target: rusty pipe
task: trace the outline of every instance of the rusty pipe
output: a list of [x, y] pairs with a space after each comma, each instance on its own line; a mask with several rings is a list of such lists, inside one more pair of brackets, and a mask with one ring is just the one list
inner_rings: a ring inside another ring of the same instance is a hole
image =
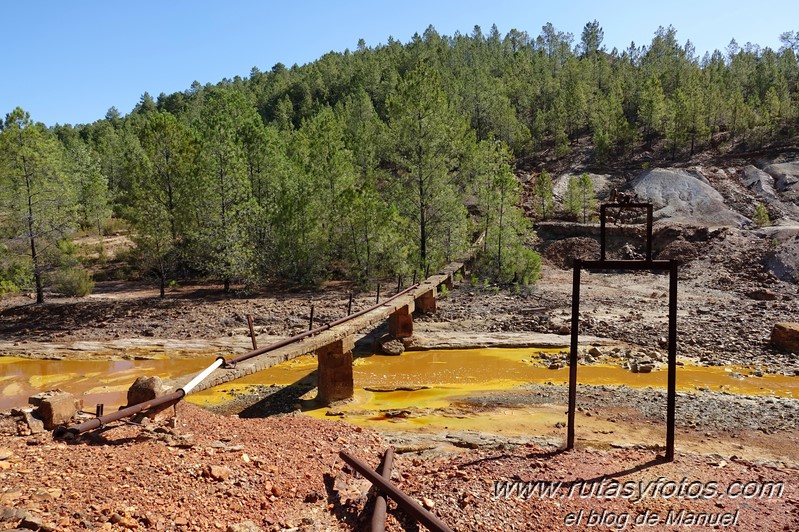
[[433, 514], [425, 509], [416, 501], [404, 493], [391, 482], [385, 479], [370, 468], [367, 464], [343, 451], [338, 454], [345, 462], [366, 478], [381, 491], [392, 498], [405, 511], [418, 522], [434, 532], [454, 532], [443, 521]]
[[60, 426], [53, 430], [53, 437], [57, 439], [71, 439], [83, 432], [100, 428], [108, 423], [132, 416], [143, 411], [171, 403], [176, 403], [190, 393], [192, 389], [226, 361], [222, 357], [218, 357], [211, 365], [196, 376], [188, 383], [174, 392], [148, 401], [129, 406], [107, 415], [100, 415], [86, 422], [70, 426]]
[[385, 300], [372, 306], [321, 326], [274, 343], [259, 349], [242, 354], [232, 358], [226, 361], [226, 365], [232, 365], [265, 353], [285, 346], [300, 340], [319, 333], [355, 318], [372, 311], [381, 306], [409, 292], [419, 286], [415, 284]]
[[[384, 532], [386, 523], [387, 501], [386, 497], [382, 492], [378, 492], [372, 516], [371, 527], [371, 532]], [[381, 475], [385, 480], [390, 480], [393, 466], [394, 452], [394, 448], [390, 447], [385, 451]]]
[[185, 395], [183, 388], [176, 391], [157, 398], [124, 408], [110, 414], [94, 418], [86, 422], [71, 426], [59, 426], [53, 432], [53, 437], [57, 439], [71, 439], [83, 432], [99, 428], [110, 422], [125, 418], [155, 407], [170, 403], [175, 403], [181, 400]]

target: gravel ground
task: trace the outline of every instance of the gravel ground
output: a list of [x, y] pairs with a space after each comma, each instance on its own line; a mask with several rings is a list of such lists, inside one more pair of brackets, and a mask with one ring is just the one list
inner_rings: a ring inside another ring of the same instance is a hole
[[[123, 425], [70, 444], [52, 441], [47, 434], [18, 438], [13, 418], [0, 417], [0, 527], [40, 530], [367, 530], [374, 494], [365, 480], [354, 474], [337, 456], [342, 449], [376, 467], [386, 444], [381, 434], [333, 421], [320, 421], [293, 415], [260, 419], [221, 417], [182, 402], [178, 407], [175, 428], [158, 424], [143, 426]], [[736, 458], [679, 453], [675, 462], [663, 464], [654, 452], [644, 449], [579, 449], [568, 453], [531, 443], [499, 449], [477, 449], [435, 458], [421, 458], [413, 453], [397, 454], [392, 481], [456, 530], [556, 530], [583, 511], [583, 524], [587, 524], [591, 512], [625, 514], [632, 520], [647, 511], [658, 514], [662, 525], [681, 510], [736, 520], [733, 529], [795, 530], [799, 524], [798, 469], [778, 464], [758, 464]], [[769, 492], [757, 498], [673, 495], [661, 488], [680, 481], [727, 490], [736, 481]], [[388, 531], [417, 529], [393, 503], [389, 504]], [[599, 487], [615, 480], [622, 484], [631, 481], [645, 493], [638, 501], [633, 491], [623, 496]], [[553, 487], [554, 496], [519, 493], [519, 483]], [[649, 493], [643, 486], [653, 481]]]

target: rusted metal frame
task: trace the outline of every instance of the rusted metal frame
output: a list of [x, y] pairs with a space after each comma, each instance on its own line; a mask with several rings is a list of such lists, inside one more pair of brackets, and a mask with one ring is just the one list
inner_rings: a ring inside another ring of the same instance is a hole
[[[383, 493], [379, 492], [376, 498], [371, 521], [371, 532], [384, 532], [386, 523], [387, 499]], [[390, 480], [393, 466], [394, 450], [391, 446], [385, 452], [381, 471], [381, 475], [385, 480]]]
[[647, 218], [646, 225], [647, 229], [646, 244], [646, 261], [652, 261], [652, 247], [653, 225], [653, 205], [650, 203], [614, 203], [610, 204], [602, 204], [600, 207], [600, 261], [606, 261], [606, 227], [607, 209], [610, 208], [622, 210], [630, 210], [641, 209], [647, 211]]
[[309, 327], [309, 331], [313, 330], [314, 316], [314, 312], [315, 308], [314, 305], [311, 305], [310, 310]]
[[389, 480], [385, 479], [370, 468], [367, 464], [343, 451], [338, 454], [343, 460], [385, 494], [390, 497], [410, 516], [433, 532], [454, 532], [442, 520], [424, 508], [416, 501], [404, 493]]
[[[612, 270], [616, 269], [623, 270], [638, 270], [661, 271], [670, 271], [671, 260], [603, 260], [598, 261], [584, 260], [580, 260], [582, 268], [588, 270], [596, 269], [597, 270]], [[575, 263], [578, 261], [575, 258]]]
[[415, 289], [418, 285], [414, 284], [406, 289], [377, 304], [362, 310], [316, 328], [285, 339], [253, 351], [226, 360], [226, 366], [229, 367], [237, 363], [285, 346], [305, 338], [319, 333], [358, 317], [374, 310], [388, 303], [394, 299], [402, 296]]
[[581, 269], [620, 269], [669, 271], [669, 313], [668, 336], [667, 410], [666, 445], [665, 461], [674, 461], [676, 413], [676, 356], [677, 334], [677, 287], [679, 262], [675, 260], [649, 261], [585, 261], [574, 259], [571, 329], [569, 397], [567, 437], [566, 449], [572, 449], [574, 445], [575, 414], [576, 410], [576, 396], [579, 326], [580, 276]]

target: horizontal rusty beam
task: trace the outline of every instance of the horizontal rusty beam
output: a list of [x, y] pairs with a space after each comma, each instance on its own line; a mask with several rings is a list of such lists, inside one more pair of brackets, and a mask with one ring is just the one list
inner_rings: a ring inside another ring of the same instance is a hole
[[670, 271], [672, 260], [586, 260], [574, 259], [575, 267], [579, 261], [581, 269], [592, 270], [610, 270], [614, 269], [664, 271]]

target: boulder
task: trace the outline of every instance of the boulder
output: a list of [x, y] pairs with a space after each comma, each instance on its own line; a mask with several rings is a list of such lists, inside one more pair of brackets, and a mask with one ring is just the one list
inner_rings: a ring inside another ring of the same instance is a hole
[[789, 193], [799, 192], [799, 162], [795, 161], [768, 165], [763, 171], [770, 175], [774, 178], [775, 189], [783, 193]]
[[744, 177], [743, 181], [746, 187], [766, 199], [775, 199], [777, 195], [774, 186], [774, 178], [769, 174], [759, 169], [752, 165], [748, 165], [744, 170]]
[[770, 341], [772, 346], [781, 350], [791, 352], [795, 354], [799, 354], [799, 323], [791, 322], [782, 322], [774, 325], [771, 335]]
[[72, 394], [58, 390], [52, 390], [30, 397], [28, 402], [36, 407], [33, 412], [34, 416], [42, 421], [45, 430], [52, 430], [61, 425], [66, 425], [74, 419], [77, 413], [83, 406], [83, 401], [75, 398]]
[[[143, 376], [136, 379], [127, 392], [127, 407], [155, 399], [162, 396], [171, 391], [170, 389], [166, 387], [161, 379], [158, 376], [150, 377]], [[167, 414], [159, 415], [173, 405], [171, 401], [148, 411], [144, 414], [138, 414], [137, 422], [141, 422], [144, 417], [152, 419], [171, 417]]]
[[644, 172], [632, 181], [631, 186], [640, 201], [652, 203], [655, 210], [654, 216], [658, 219], [667, 218], [695, 223], [700, 222], [709, 226], [723, 226], [742, 227], [750, 224], [750, 220], [730, 209], [726, 204], [721, 194], [713, 188], [702, 174], [679, 169], [667, 168], [657, 168]]
[[147, 377], [143, 376], [136, 379], [127, 392], [127, 405], [130, 406], [155, 399], [167, 393], [167, 389], [160, 378], [156, 376], [152, 377]]
[[403, 343], [399, 340], [389, 335], [387, 335], [382, 337], [377, 341], [383, 354], [395, 356], [400, 355], [405, 352], [405, 347]]

